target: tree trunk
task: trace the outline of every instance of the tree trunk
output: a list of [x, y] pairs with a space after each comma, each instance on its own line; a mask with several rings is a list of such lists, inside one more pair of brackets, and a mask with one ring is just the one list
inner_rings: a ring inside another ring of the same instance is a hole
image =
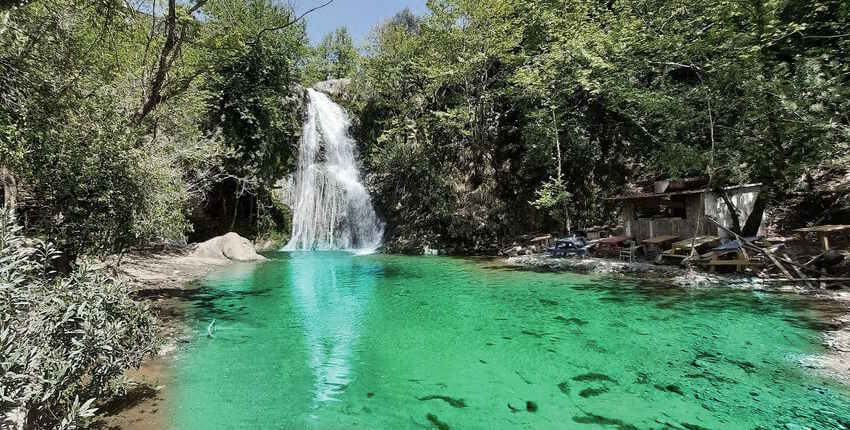
[[0, 183], [2, 181], [4, 200], [3, 199], [4, 207], [12, 213], [14, 213], [16, 209], [17, 195], [17, 183], [15, 178], [11, 171], [6, 166], [0, 166]]
[[234, 231], [234, 230], [238, 215], [239, 201], [239, 195], [235, 193], [234, 194], [234, 202], [232, 218], [229, 231]]
[[133, 116], [132, 121], [133, 124], [138, 124], [158, 105], [163, 102], [162, 91], [169, 73], [180, 51], [180, 46], [182, 42], [182, 37], [178, 37], [177, 28], [177, 15], [176, 0], [168, 0], [167, 11], [165, 22], [166, 37], [158, 60], [158, 64], [153, 75], [150, 86], [147, 90], [147, 94], [144, 98], [142, 104]]
[[741, 237], [753, 237], [757, 236], [767, 204], [768, 199], [765, 192], [763, 191], [758, 193], [752, 210], [747, 219], [745, 224], [741, 230]]
[[553, 106], [552, 111], [552, 117], [554, 133], [554, 138], [556, 146], [557, 162], [557, 178], [560, 182], [562, 179], [562, 164], [561, 151], [559, 137], [559, 131], [555, 108]]

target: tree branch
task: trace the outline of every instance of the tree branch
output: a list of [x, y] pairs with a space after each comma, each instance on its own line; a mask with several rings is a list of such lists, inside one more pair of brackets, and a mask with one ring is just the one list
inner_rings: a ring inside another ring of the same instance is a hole
[[669, 66], [688, 69], [696, 71], [702, 74], [703, 70], [699, 67], [692, 64], [687, 64], [675, 62], [668, 62], [648, 61], [648, 63], [653, 64]]
[[14, 215], [16, 209], [17, 189], [17, 183], [13, 172], [5, 166], [0, 165], [0, 182], [2, 182], [2, 186], [4, 197], [3, 204], [10, 213]]
[[178, 43], [176, 27], [176, 0], [168, 0], [168, 12], [166, 18], [166, 40], [160, 54], [156, 71], [151, 82], [148, 94], [141, 107], [133, 116], [133, 122], [136, 124], [140, 123], [161, 101], [161, 92], [170, 66], [173, 62], [172, 52]]
[[826, 39], [841, 38], [850, 36], [850, 33], [844, 33], [846, 34], [830, 35], [805, 35], [804, 34], [803, 39]]
[[[175, 95], [184, 91], [199, 73], [192, 75], [179, 85], [177, 90], [171, 94], [163, 96], [162, 92], [165, 86], [166, 79], [175, 62], [181, 53], [181, 46], [184, 40], [185, 28], [181, 26], [181, 32], [177, 31], [177, 16], [176, 0], [168, 0], [168, 10], [165, 23], [166, 29], [166, 39], [160, 54], [157, 66], [142, 105], [132, 118], [132, 123], [138, 124], [159, 105]], [[197, 0], [189, 10], [189, 15], [200, 9], [208, 0]], [[153, 18], [155, 26], [155, 14]]]
[[257, 35], [254, 40], [251, 44], [255, 45], [259, 43], [264, 33], [271, 31], [277, 31], [282, 30], [300, 21], [309, 14], [315, 11], [325, 7], [331, 4], [335, 0], [329, 0], [324, 3], [318, 6], [316, 6], [308, 10], [293, 20], [292, 20], [281, 26], [275, 27], [265, 28], [260, 31]]
[[199, 0], [189, 9], [189, 13], [190, 15], [192, 14], [201, 8], [208, 0]]

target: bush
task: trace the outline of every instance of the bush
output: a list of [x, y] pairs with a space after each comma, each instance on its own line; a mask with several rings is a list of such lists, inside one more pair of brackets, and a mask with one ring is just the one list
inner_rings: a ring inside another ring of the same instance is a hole
[[10, 416], [15, 412], [23, 414], [24, 428], [47, 428], [70, 429], [85, 427], [95, 412], [94, 401], [120, 393], [121, 377], [125, 369], [138, 367], [144, 358], [155, 352], [155, 319], [147, 307], [131, 299], [128, 288], [101, 272], [81, 268], [61, 277], [51, 270], [51, 261], [59, 255], [51, 243], [25, 239], [6, 211], [0, 217], [0, 416]]

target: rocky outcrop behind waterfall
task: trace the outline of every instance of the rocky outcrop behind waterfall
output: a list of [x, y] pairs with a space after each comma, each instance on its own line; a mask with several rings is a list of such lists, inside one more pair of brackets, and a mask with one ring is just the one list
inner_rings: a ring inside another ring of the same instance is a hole
[[313, 88], [334, 98], [339, 98], [345, 96], [351, 84], [351, 80], [347, 78], [341, 79], [333, 79], [319, 82], [313, 85]]

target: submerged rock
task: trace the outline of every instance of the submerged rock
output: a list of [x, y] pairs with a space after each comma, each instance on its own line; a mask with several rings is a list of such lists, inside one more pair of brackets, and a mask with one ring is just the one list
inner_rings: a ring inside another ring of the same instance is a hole
[[663, 386], [659, 384], [655, 384], [654, 387], [658, 390], [660, 391], [674, 393], [680, 395], [684, 395], [683, 391], [677, 385], [671, 384], [664, 386]]
[[201, 258], [222, 259], [227, 259], [235, 261], [261, 261], [266, 259], [257, 253], [254, 244], [247, 239], [235, 233], [231, 232], [198, 244], [192, 254], [193, 257]]
[[440, 395], [430, 395], [422, 397], [416, 399], [421, 401], [436, 400], [440, 400], [444, 401], [453, 407], [458, 408], [462, 408], [466, 407], [466, 403], [465, 403], [464, 399], [456, 399], [448, 396]]
[[440, 430], [449, 430], [450, 428], [448, 424], [439, 420], [436, 415], [429, 413], [426, 415], [426, 419], [430, 422]]
[[587, 388], [581, 391], [579, 395], [584, 398], [594, 397], [608, 392], [610, 390], [606, 387], [602, 387], [600, 388]]
[[572, 421], [582, 424], [596, 424], [602, 426], [613, 426], [619, 430], [637, 430], [636, 426], [627, 423], [619, 419], [606, 417], [586, 412], [584, 416], [574, 416]]
[[603, 381], [604, 382], [609, 382], [617, 384], [616, 380], [604, 374], [592, 372], [576, 376], [572, 378], [574, 381], [593, 382]]
[[583, 326], [588, 324], [588, 321], [582, 320], [578, 318], [573, 317], [567, 318], [559, 315], [555, 317], [555, 320], [557, 320], [567, 325], [572, 325]]

